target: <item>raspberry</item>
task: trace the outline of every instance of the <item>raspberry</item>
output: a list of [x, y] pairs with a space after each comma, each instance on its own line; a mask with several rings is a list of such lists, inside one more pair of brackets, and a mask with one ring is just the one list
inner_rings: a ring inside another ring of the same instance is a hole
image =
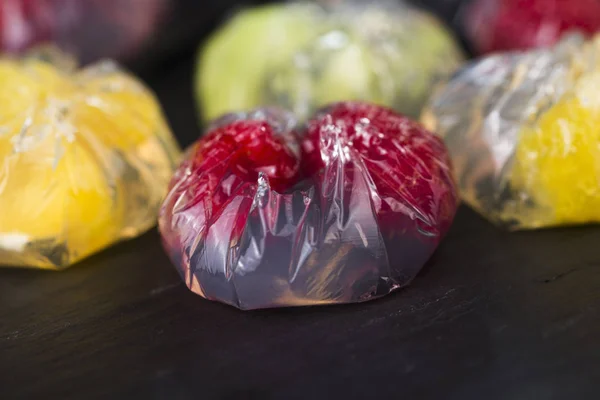
[[480, 0], [473, 4], [467, 13], [467, 31], [475, 47], [477, 52], [481, 54], [496, 51], [517, 50], [554, 45], [563, 34], [569, 31], [579, 31], [587, 36], [596, 32], [600, 27], [600, 1], [595, 0]]
[[198, 142], [174, 178], [160, 216], [160, 228], [167, 248], [191, 289], [207, 298], [246, 308], [354, 302], [379, 297], [409, 283], [431, 255], [450, 226], [457, 206], [457, 196], [447, 153], [441, 140], [414, 122], [386, 108], [362, 103], [338, 103], [324, 110], [303, 129], [295, 129], [288, 114], [270, 110], [225, 117]]

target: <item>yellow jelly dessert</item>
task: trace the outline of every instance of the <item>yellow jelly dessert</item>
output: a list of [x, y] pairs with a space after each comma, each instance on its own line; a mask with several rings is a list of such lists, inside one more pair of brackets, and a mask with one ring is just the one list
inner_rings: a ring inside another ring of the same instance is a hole
[[600, 123], [599, 92], [589, 95], [589, 88], [600, 88], [600, 73], [581, 79], [574, 96], [567, 96], [544, 113], [534, 127], [523, 129], [515, 154], [515, 162], [511, 177], [513, 187], [530, 195], [538, 207], [536, 212], [525, 213], [521, 216], [522, 224], [531, 227], [600, 221]]
[[556, 47], [516, 53], [500, 53], [475, 61], [438, 89], [427, 105], [421, 119], [428, 127], [442, 136], [453, 158], [457, 180], [464, 200], [475, 209], [494, 222], [512, 229], [526, 229], [600, 222], [600, 70], [598, 62], [600, 54], [600, 34], [589, 40], [580, 35], [567, 35]]
[[141, 83], [108, 61], [79, 70], [66, 56], [52, 51], [33, 54], [21, 59], [0, 58], [0, 147], [0, 265], [25, 266], [53, 269], [63, 268], [120, 240], [138, 235], [154, 225], [158, 208], [179, 155], [178, 147], [165, 122], [156, 99]]

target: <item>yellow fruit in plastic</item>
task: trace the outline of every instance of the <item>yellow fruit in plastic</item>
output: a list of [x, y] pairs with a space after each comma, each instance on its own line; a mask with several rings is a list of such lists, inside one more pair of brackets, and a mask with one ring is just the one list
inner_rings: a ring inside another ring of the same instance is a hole
[[154, 225], [158, 208], [179, 155], [178, 147], [164, 120], [159, 106], [153, 95], [138, 81], [107, 61], [78, 71], [73, 62], [64, 55], [52, 51], [30, 55], [22, 59], [0, 58], [0, 102], [6, 106], [0, 108], [0, 264], [55, 269], [64, 268], [122, 239], [136, 236]]

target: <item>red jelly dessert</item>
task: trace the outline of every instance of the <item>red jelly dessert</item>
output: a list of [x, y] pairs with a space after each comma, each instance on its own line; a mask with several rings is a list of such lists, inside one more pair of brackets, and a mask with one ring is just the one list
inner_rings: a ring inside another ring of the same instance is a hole
[[165, 246], [190, 289], [208, 299], [219, 301], [244, 309], [358, 302], [379, 297], [408, 284], [417, 274], [434, 251], [449, 228], [457, 208], [458, 199], [447, 152], [441, 140], [414, 122], [386, 108], [360, 103], [338, 103], [322, 111], [305, 126], [299, 127], [291, 114], [275, 108], [229, 115], [216, 122], [190, 150], [174, 177], [158, 221]]
[[64, 50], [77, 56], [83, 63], [102, 57], [123, 57], [134, 52], [154, 30], [158, 19], [164, 10], [168, 0], [1, 0], [0, 5], [0, 49], [9, 52], [19, 52], [36, 45], [51, 42], [58, 45]]
[[476, 0], [468, 9], [465, 15], [466, 32], [477, 53], [482, 54], [495, 51], [518, 50], [539, 47], [553, 46], [566, 32], [576, 31], [588, 35], [595, 33], [600, 27], [600, 0]]

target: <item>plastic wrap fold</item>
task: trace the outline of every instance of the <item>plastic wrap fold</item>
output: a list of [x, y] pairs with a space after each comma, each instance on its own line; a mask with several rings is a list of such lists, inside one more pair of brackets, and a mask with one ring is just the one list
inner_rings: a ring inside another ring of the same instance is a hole
[[171, 182], [171, 188], [161, 210], [159, 224], [165, 247], [189, 288], [203, 297], [245, 309], [359, 302], [382, 296], [411, 282], [432, 254], [451, 224], [457, 205], [457, 197], [447, 154], [442, 142], [419, 125], [386, 109], [355, 103], [342, 103], [324, 110], [305, 126], [299, 126], [292, 114], [276, 109], [266, 109], [229, 115], [215, 122], [206, 135], [191, 148]]
[[423, 115], [423, 121], [426, 126], [442, 135], [452, 156], [463, 198], [471, 205], [492, 220], [513, 229], [568, 225], [600, 221], [600, 72], [598, 61], [600, 54], [600, 37], [587, 42], [582, 37], [575, 35], [566, 38], [554, 48], [520, 53], [499, 54], [482, 59], [467, 67], [434, 95]]

